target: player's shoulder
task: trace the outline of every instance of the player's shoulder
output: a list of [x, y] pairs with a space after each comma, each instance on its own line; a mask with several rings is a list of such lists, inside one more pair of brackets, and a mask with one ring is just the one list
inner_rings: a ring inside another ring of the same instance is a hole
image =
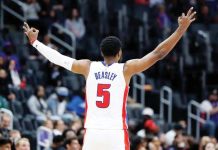
[[135, 65], [138, 60], [139, 59], [133, 59], [129, 60], [125, 62], [123, 67], [123, 71], [125, 75], [130, 77], [135, 73], [134, 69], [135, 70], [136, 65]]

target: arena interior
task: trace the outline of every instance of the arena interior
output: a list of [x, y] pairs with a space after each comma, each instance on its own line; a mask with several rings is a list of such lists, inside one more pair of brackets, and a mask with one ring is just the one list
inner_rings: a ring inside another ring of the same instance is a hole
[[[218, 0], [1, 0], [0, 15], [0, 109], [0, 149], [9, 142], [14, 150], [29, 150], [19, 148], [19, 143], [27, 143], [32, 150], [81, 150], [85, 131], [83, 127], [85, 111], [85, 79], [81, 76], [73, 73], [51, 63], [41, 55], [30, 44], [23, 31], [23, 23], [27, 22], [30, 26], [39, 29], [39, 41], [65, 55], [79, 59], [102, 60], [99, 44], [104, 37], [111, 35], [119, 37], [122, 42], [123, 57], [122, 62], [135, 58], [141, 58], [155, 48], [158, 44], [169, 36], [178, 26], [177, 18], [192, 6], [197, 12], [195, 22], [190, 25], [189, 29], [169, 55], [147, 70], [134, 76], [131, 81], [129, 95], [127, 103], [127, 112], [131, 150], [218, 150], [218, 60], [216, 60], [218, 56]], [[69, 149], [69, 139], [75, 142], [73, 148]]]

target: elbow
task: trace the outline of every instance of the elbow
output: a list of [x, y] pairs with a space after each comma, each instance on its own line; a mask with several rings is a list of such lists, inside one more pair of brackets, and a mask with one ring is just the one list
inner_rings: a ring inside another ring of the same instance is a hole
[[157, 50], [155, 50], [154, 53], [155, 57], [156, 55], [157, 60], [162, 60], [164, 57], [165, 59], [165, 57], [168, 53], [161, 49]]

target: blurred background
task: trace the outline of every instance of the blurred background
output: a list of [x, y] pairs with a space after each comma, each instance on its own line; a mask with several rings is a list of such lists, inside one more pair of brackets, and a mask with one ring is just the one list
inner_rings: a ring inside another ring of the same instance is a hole
[[[15, 149], [19, 150], [19, 143], [29, 143], [32, 150], [50, 149], [55, 150], [81, 150], [83, 137], [85, 131], [83, 127], [85, 107], [85, 81], [83, 77], [72, 73], [49, 62], [32, 47], [23, 33], [22, 27], [24, 20], [30, 25], [40, 30], [39, 39], [43, 43], [65, 55], [79, 59], [102, 60], [99, 48], [100, 40], [109, 35], [117, 35], [123, 42], [123, 62], [130, 59], [139, 58], [153, 50], [158, 44], [169, 36], [178, 27], [177, 18], [192, 6], [197, 11], [196, 20], [170, 54], [145, 72], [135, 75], [131, 81], [127, 109], [131, 150], [159, 150], [163, 149], [178, 150], [197, 149], [201, 150], [211, 148], [218, 149], [217, 141], [218, 137], [218, 64], [218, 0], [1, 0], [0, 15], [0, 115], [0, 143], [6, 143], [9, 138], [12, 142]], [[0, 144], [1, 148], [5, 144]]]

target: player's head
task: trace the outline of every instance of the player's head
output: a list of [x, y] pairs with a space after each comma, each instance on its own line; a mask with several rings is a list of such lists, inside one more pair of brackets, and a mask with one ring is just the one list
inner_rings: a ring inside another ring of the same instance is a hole
[[105, 38], [101, 41], [100, 47], [101, 51], [101, 52], [104, 58], [113, 57], [118, 57], [116, 58], [120, 59], [122, 54], [122, 49], [121, 51], [122, 44], [119, 38], [118, 38], [114, 36], [109, 36]]

